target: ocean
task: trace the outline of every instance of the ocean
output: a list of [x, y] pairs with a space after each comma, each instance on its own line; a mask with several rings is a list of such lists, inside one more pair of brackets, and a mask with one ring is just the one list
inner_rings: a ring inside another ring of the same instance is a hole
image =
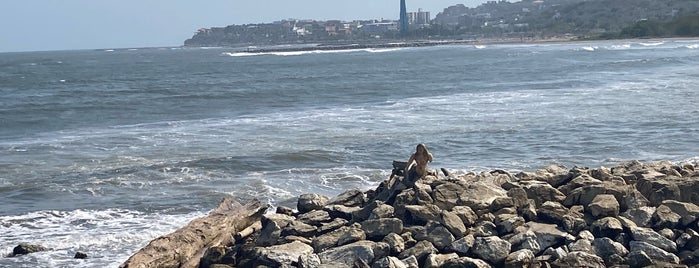
[[[295, 198], [302, 193], [320, 193], [331, 197], [349, 189], [371, 189], [390, 176], [393, 160], [406, 161], [418, 143], [425, 143], [435, 159], [429, 166], [459, 172], [478, 172], [491, 170], [532, 171], [554, 164], [591, 167], [612, 166], [628, 160], [688, 162], [699, 162], [699, 39], [671, 39], [529, 44], [465, 45], [414, 48], [292, 52], [245, 54], [229, 48], [180, 48], [61, 51], [0, 54], [0, 256], [6, 256], [21, 242], [45, 245], [49, 251], [11, 258], [0, 257], [0, 267], [116, 267], [152, 239], [170, 232], [213, 209], [224, 196], [244, 203], [255, 198], [274, 207], [282, 205], [295, 208]], [[72, 259], [78, 250], [89, 255], [87, 260]]]

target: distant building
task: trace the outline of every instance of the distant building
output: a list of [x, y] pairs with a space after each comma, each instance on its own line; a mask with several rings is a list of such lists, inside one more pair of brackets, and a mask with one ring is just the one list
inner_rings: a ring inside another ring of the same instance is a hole
[[405, 0], [401, 0], [400, 3], [400, 18], [399, 22], [400, 26], [400, 30], [401, 34], [406, 34], [408, 31], [408, 25], [409, 25], [408, 21], [406, 4]]

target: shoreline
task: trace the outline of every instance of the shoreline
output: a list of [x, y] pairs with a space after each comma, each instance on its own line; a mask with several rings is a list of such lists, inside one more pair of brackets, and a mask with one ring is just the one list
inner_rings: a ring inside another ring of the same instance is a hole
[[[698, 161], [678, 163], [629, 161], [610, 168], [565, 167], [554, 165], [535, 171], [513, 173], [499, 169], [479, 173], [453, 174], [444, 169], [422, 178], [408, 180], [402, 176], [401, 162], [395, 162], [392, 175], [376, 188], [365, 191], [349, 190], [333, 198], [311, 193], [298, 196], [297, 208], [278, 207], [275, 213], [258, 214], [266, 208], [255, 201], [236, 211], [242, 226], [235, 224], [233, 233], [225, 233], [211, 236], [234, 238], [225, 242], [209, 243], [194, 256], [185, 257], [187, 263], [197, 263], [199, 267], [329, 267], [590, 267], [627, 266], [686, 267], [699, 264], [699, 172]], [[165, 236], [155, 240], [119, 267], [138, 267], [145, 251], [168, 252], [161, 244], [155, 248], [150, 244], [167, 239], [171, 248], [180, 248], [192, 242]], [[182, 232], [208, 233], [197, 224], [190, 224], [171, 234], [178, 238]], [[193, 221], [200, 222], [212, 217], [218, 223], [222, 214], [220, 205], [210, 216]]]

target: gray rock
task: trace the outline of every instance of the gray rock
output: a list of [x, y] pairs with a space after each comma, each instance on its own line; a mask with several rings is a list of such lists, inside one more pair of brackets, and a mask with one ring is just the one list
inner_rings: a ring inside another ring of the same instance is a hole
[[693, 230], [688, 228], [677, 238], [676, 243], [679, 249], [680, 248], [684, 248], [693, 251], [699, 249], [699, 233]]
[[499, 234], [506, 234], [511, 233], [518, 227], [522, 226], [525, 222], [524, 218], [515, 214], [501, 214], [496, 216], [495, 223], [497, 230]]
[[475, 243], [475, 237], [470, 234], [465, 236], [464, 237], [453, 242], [450, 247], [454, 251], [463, 255], [467, 254]]
[[315, 235], [317, 230], [317, 227], [310, 225], [300, 221], [292, 221], [291, 223], [282, 229], [281, 235], [283, 236], [292, 235], [308, 237]]
[[632, 267], [645, 267], [650, 265], [654, 262], [653, 261], [645, 252], [641, 251], [633, 251], [628, 254], [627, 260], [628, 264]]
[[[275, 244], [280, 240], [282, 230], [276, 221], [263, 221], [263, 226], [261, 230], [260, 229], [260, 234], [256, 240], [256, 245], [264, 247], [265, 246], [270, 246]], [[285, 226], [289, 224], [287, 223]]]
[[321, 261], [317, 254], [307, 254], [299, 256], [298, 265], [299, 268], [318, 268], [322, 267]]
[[434, 201], [430, 195], [432, 191], [431, 187], [428, 185], [421, 183], [417, 182], [413, 187], [415, 191], [417, 204], [421, 204], [421, 205], [434, 203]]
[[619, 215], [619, 204], [617, 200], [614, 195], [608, 194], [603, 194], [596, 196], [588, 206], [588, 209], [592, 216], [597, 217], [610, 217], [608, 216], [614, 217]]
[[317, 229], [317, 233], [321, 235], [337, 229], [348, 224], [349, 222], [348, 220], [341, 218], [334, 218], [331, 222], [325, 223], [324, 223]]
[[453, 243], [455, 239], [451, 232], [445, 227], [440, 224], [435, 222], [431, 222], [426, 229], [428, 237], [427, 241], [430, 241], [437, 249], [444, 250]]
[[276, 210], [276, 214], [280, 214], [284, 215], [293, 216], [295, 213], [293, 209], [285, 206], [280, 206], [282, 205], [278, 206]]
[[76, 252], [75, 256], [74, 254], [74, 259], [87, 259], [88, 257], [89, 256], [85, 253], [81, 252]]
[[457, 259], [452, 259], [447, 261], [443, 264], [441, 268], [465, 268], [463, 267], [472, 268], [491, 268], [492, 266], [485, 261], [483, 260], [466, 257], [461, 257]]
[[358, 206], [363, 206], [366, 202], [366, 198], [363, 192], [357, 189], [352, 189], [354, 190], [349, 190], [328, 201], [328, 205], [341, 205], [349, 207]]
[[328, 212], [331, 218], [341, 218], [347, 220], [351, 220], [352, 218], [352, 214], [361, 209], [361, 208], [354, 206], [355, 207], [350, 207], [342, 205], [328, 205], [324, 207], [324, 210]]
[[413, 255], [410, 256], [406, 258], [400, 260], [410, 268], [419, 268], [419, 266], [418, 259]]
[[500, 238], [496, 236], [491, 236], [489, 237], [477, 237], [473, 246], [471, 250], [474, 254], [482, 259], [495, 264], [502, 263], [506, 259], [510, 252], [511, 248], [511, 244], [507, 241]]
[[605, 237], [601, 238], [593, 239], [592, 245], [596, 254], [604, 259], [608, 259], [611, 256], [615, 254], [622, 257], [628, 255], [629, 251], [622, 244], [612, 240], [612, 239]]
[[262, 250], [260, 258], [268, 262], [274, 263], [280, 266], [287, 265], [292, 265], [292, 262], [298, 262], [300, 255], [307, 255], [313, 253], [313, 248], [310, 246], [300, 242], [296, 241], [291, 243], [280, 245], [275, 246], [267, 247]]
[[319, 226], [323, 223], [332, 221], [330, 217], [329, 212], [322, 210], [314, 210], [312, 211], [298, 215], [297, 220], [299, 221], [310, 225]]
[[[650, 202], [652, 206], [658, 206], [665, 200], [681, 200], [681, 192], [678, 184], [672, 181], [673, 179], [661, 174], [654, 172], [658, 176], [654, 175], [637, 179], [636, 187]], [[648, 176], [650, 174], [643, 174]]]
[[372, 264], [371, 268], [408, 268], [408, 265], [396, 257], [388, 256], [389, 257], [385, 257], [381, 258]]
[[490, 205], [490, 210], [491, 212], [495, 212], [501, 209], [514, 207], [514, 199], [508, 196], [504, 196], [502, 197], [496, 197]]
[[615, 237], [623, 231], [623, 227], [621, 223], [618, 219], [611, 217], [607, 217], [594, 221], [590, 226], [590, 230], [592, 234], [596, 237]]
[[431, 221], [440, 221], [441, 215], [442, 210], [438, 206], [431, 204], [425, 205], [408, 205], [404, 207], [411, 216], [412, 223], [425, 223]]
[[223, 258], [226, 254], [226, 248], [222, 246], [215, 246], [206, 249], [203, 255], [200, 259], [198, 268], [199, 267], [209, 267], [213, 264], [217, 263], [221, 263]]
[[667, 228], [676, 228], [680, 223], [682, 216], [672, 211], [667, 205], [661, 205], [656, 208], [655, 214], [654, 212], [652, 220], [654, 222], [653, 227], [658, 229]]
[[504, 267], [508, 268], [531, 267], [534, 261], [535, 257], [534, 253], [528, 249], [522, 249], [511, 253], [506, 257]]
[[521, 187], [526, 191], [529, 198], [534, 200], [537, 207], [541, 206], [544, 202], [548, 201], [552, 201], [556, 202], [561, 203], [566, 199], [566, 195], [565, 195], [560, 191], [547, 183], [534, 181], [529, 181]]
[[537, 215], [540, 220], [549, 223], [553, 223], [559, 225], [565, 230], [574, 233], [576, 233], [584, 229], [586, 226], [582, 213], [570, 210], [558, 202], [550, 201], [545, 201], [537, 211]]
[[583, 239], [580, 239], [576, 241], [567, 245], [568, 247], [571, 252], [575, 251], [579, 251], [594, 254], [595, 252], [592, 245], [592, 241]]
[[676, 243], [669, 239], [659, 234], [652, 229], [648, 228], [639, 227], [631, 229], [631, 233], [634, 240], [648, 243], [649, 244], [655, 246], [664, 250], [672, 253], [677, 252], [677, 247]]
[[658, 261], [667, 262], [675, 264], [679, 264], [679, 257], [662, 249], [645, 242], [637, 241], [630, 241], [630, 254], [638, 254], [634, 252], [643, 252], [649, 256], [651, 260]]
[[569, 252], [567, 255], [560, 259], [556, 260], [556, 264], [565, 267], [587, 267], [591, 268], [596, 267], [605, 268], [606, 266], [603, 259], [601, 257], [585, 252], [578, 251], [574, 252]]
[[345, 233], [350, 231], [351, 227], [345, 226], [325, 234], [314, 237], [311, 244], [316, 252], [320, 252], [330, 247], [335, 246], [340, 239], [343, 235]]
[[549, 224], [545, 224], [533, 222], [529, 222], [524, 226], [528, 226], [528, 230], [532, 232], [536, 235], [536, 240], [542, 250], [550, 247], [559, 246], [564, 244], [568, 241], [575, 241], [575, 237], [569, 234], [558, 229], [557, 225]]
[[373, 210], [377, 208], [384, 203], [381, 201], [376, 200], [368, 203], [360, 209], [352, 213], [352, 221], [355, 222], [359, 222], [367, 220], [370, 216]]
[[536, 240], [537, 238], [536, 234], [530, 230], [526, 230], [528, 231], [521, 232], [514, 235], [508, 239], [512, 246], [512, 250], [518, 251], [519, 250], [526, 249], [530, 250], [536, 254], [543, 250]]
[[455, 253], [450, 253], [452, 254], [429, 254], [426, 259], [424, 263], [423, 267], [428, 268], [437, 268], [441, 267], [444, 263], [452, 259], [458, 259], [459, 255]]
[[673, 230], [666, 228], [663, 229], [659, 230], [658, 229], [657, 233], [666, 238], [671, 240], [675, 240], [675, 234]]
[[309, 212], [315, 210], [320, 210], [326, 205], [329, 200], [327, 196], [316, 194], [303, 194], [298, 198], [297, 207], [299, 213], [304, 213]]
[[444, 210], [441, 214], [440, 223], [448, 229], [457, 239], [463, 237], [468, 230], [459, 216], [455, 213], [448, 211]]
[[416, 200], [415, 191], [412, 189], [407, 189], [400, 192], [396, 197], [393, 203], [394, 211], [396, 217], [400, 218], [404, 218], [406, 212], [405, 207], [409, 205], [413, 205], [417, 204]]
[[296, 241], [298, 241], [307, 244], [312, 244], [312, 240], [308, 238], [300, 236], [295, 236], [291, 235], [283, 237], [284, 243], [290, 243]]
[[474, 225], [478, 219], [477, 215], [470, 207], [466, 206], [456, 206], [450, 211], [452, 212], [458, 216], [462, 221], [465, 227], [469, 227]]
[[662, 201], [662, 205], [669, 207], [671, 210], [681, 216], [681, 222], [680, 222], [682, 226], [688, 226], [699, 218], [699, 208], [696, 204], [676, 201], [677, 200], [666, 200]]
[[480, 209], [488, 209], [493, 200], [499, 197], [506, 197], [506, 191], [499, 186], [492, 183], [484, 182], [480, 181], [476, 181], [465, 185], [464, 189], [459, 196], [459, 200], [457, 204], [460, 205], [468, 206], [477, 210]]
[[450, 182], [447, 182], [442, 184], [435, 187], [432, 193], [432, 199], [434, 200], [434, 204], [441, 208], [441, 209], [450, 210], [458, 204], [460, 194], [466, 190], [462, 185]]
[[543, 255], [547, 255], [551, 256], [551, 260], [556, 260], [564, 258], [566, 255], [567, 257], [568, 251], [563, 247], [558, 247], [554, 248], [550, 247], [550, 248], [545, 249]]
[[588, 230], [584, 230], [580, 232], [579, 232], [576, 238], [583, 239], [591, 241], [595, 239], [594, 235], [589, 231]]
[[388, 205], [384, 204], [381, 204], [373, 210], [369, 216], [369, 220], [370, 219], [391, 218], [395, 216], [395, 210], [393, 206]]
[[403, 227], [403, 223], [400, 219], [396, 218], [380, 218], [382, 219], [368, 220], [361, 223], [362, 228], [366, 234], [369, 239], [386, 236], [391, 233], [402, 233]]
[[350, 227], [348, 231], [343, 233], [338, 240], [336, 246], [340, 246], [352, 243], [366, 239], [366, 233], [362, 229], [357, 226], [352, 226], [354, 227]]
[[374, 247], [376, 247], [376, 243], [369, 241], [360, 241], [354, 243], [329, 249], [318, 254], [319, 257], [324, 267], [353, 267], [354, 262], [359, 259], [367, 263], [373, 262], [374, 256]]
[[519, 187], [514, 187], [516, 188], [512, 188], [507, 191], [507, 196], [508, 196], [513, 199], [513, 204], [515, 208], [519, 209], [527, 205], [528, 205], [528, 197], [526, 192], [523, 188]]
[[405, 250], [399, 254], [399, 258], [404, 259], [410, 256], [415, 256], [419, 261], [423, 260], [428, 255], [434, 253], [438, 253], [438, 251], [433, 244], [428, 241], [423, 241], [416, 242], [416, 245], [410, 248]]
[[650, 227], [652, 218], [654, 213], [655, 213], [656, 209], [655, 207], [641, 207], [637, 208], [633, 208], [626, 211], [621, 215], [634, 222], [637, 226], [642, 227]]
[[559, 187], [558, 188], [563, 194], [568, 195], [574, 190], [581, 187], [601, 184], [603, 181], [586, 174], [582, 174], [575, 177], [570, 181], [566, 184]]
[[482, 221], [475, 226], [470, 228], [470, 233], [477, 237], [496, 236], [498, 235], [497, 228], [497, 226], [493, 223], [489, 221]]
[[393, 254], [397, 254], [405, 250], [405, 242], [403, 238], [399, 235], [395, 233], [391, 233], [387, 235], [386, 235], [382, 241], [383, 242], [388, 244], [390, 250]]

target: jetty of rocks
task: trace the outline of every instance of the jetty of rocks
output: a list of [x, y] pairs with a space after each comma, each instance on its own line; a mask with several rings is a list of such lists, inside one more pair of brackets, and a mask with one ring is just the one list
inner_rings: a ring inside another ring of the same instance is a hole
[[[555, 165], [533, 172], [512, 173], [504, 170], [464, 174], [436, 173], [414, 181], [406, 180], [402, 175], [401, 163], [394, 163], [394, 173], [376, 188], [368, 191], [350, 190], [332, 198], [316, 194], [304, 194], [299, 197], [296, 209], [280, 207], [273, 213], [261, 213], [260, 205], [248, 207], [244, 225], [229, 223], [237, 226], [225, 230], [224, 237], [228, 238], [202, 248], [198, 256], [180, 260], [178, 266], [163, 265], [159, 267], [187, 267], [181, 263], [200, 268], [253, 267], [370, 267], [374, 268], [415, 267], [684, 267], [699, 264], [699, 171], [696, 163], [672, 163], [667, 161], [651, 163], [632, 161], [609, 168], [564, 167]], [[130, 259], [121, 267], [144, 267]], [[189, 242], [172, 240], [179, 247]]]

